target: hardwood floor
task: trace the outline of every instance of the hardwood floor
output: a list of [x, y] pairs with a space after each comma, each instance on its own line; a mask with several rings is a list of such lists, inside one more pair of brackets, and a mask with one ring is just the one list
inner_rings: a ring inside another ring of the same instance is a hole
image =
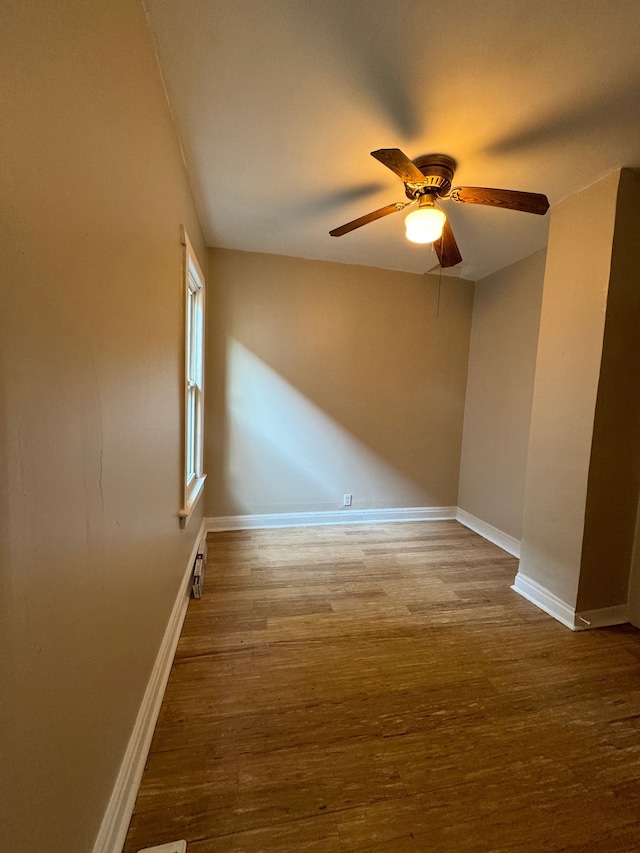
[[622, 853], [640, 850], [640, 632], [629, 625], [574, 634], [510, 590], [518, 561], [454, 521], [220, 533], [211, 536], [203, 599], [191, 601], [125, 846], [125, 853], [163, 842], [186, 839], [189, 853], [462, 853], [482, 851], [564, 851], [568, 853]]

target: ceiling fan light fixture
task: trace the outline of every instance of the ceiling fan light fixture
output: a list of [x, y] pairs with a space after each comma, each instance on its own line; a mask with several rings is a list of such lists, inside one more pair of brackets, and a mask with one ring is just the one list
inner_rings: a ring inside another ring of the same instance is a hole
[[412, 161], [399, 148], [373, 150], [371, 155], [401, 179], [409, 202], [395, 202], [329, 231], [330, 236], [338, 237], [416, 203], [419, 209], [406, 216], [406, 236], [410, 241], [420, 244], [432, 243], [441, 268], [451, 268], [463, 261], [451, 227], [445, 215], [437, 206], [440, 200], [450, 200], [460, 204], [483, 205], [541, 215], [545, 214], [550, 206], [546, 196], [538, 193], [482, 187], [451, 187], [456, 165], [455, 160], [446, 154], [437, 153], [422, 155]]
[[444, 212], [440, 209], [434, 206], [425, 206], [413, 211], [407, 215], [405, 219], [406, 235], [407, 239], [415, 243], [422, 244], [432, 243], [441, 237], [446, 218]]

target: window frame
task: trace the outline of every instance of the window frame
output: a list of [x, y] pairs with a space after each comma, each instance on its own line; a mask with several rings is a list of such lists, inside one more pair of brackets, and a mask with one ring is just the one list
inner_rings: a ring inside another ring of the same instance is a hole
[[183, 380], [184, 394], [183, 425], [183, 506], [179, 513], [181, 524], [185, 523], [202, 495], [206, 476], [203, 465], [204, 455], [204, 386], [205, 338], [205, 301], [206, 297], [205, 278], [185, 229], [181, 228], [181, 241], [183, 245], [184, 351]]

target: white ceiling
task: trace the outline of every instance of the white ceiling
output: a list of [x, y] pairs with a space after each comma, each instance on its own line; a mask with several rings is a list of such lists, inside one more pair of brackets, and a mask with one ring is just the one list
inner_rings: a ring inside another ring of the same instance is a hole
[[[170, 100], [208, 245], [421, 272], [438, 263], [431, 248], [412, 245], [404, 238], [403, 213], [394, 214], [339, 238], [329, 237], [329, 229], [404, 197], [402, 181], [370, 156], [370, 150], [398, 146], [411, 158], [434, 151], [449, 154], [459, 162], [453, 185], [498, 187], [546, 193], [552, 205], [620, 166], [640, 167], [640, 1], [636, 0], [453, 0], [438, 3], [420, 0], [145, 0]], [[476, 280], [545, 246], [549, 217], [448, 202], [446, 207], [463, 257], [462, 276]]]

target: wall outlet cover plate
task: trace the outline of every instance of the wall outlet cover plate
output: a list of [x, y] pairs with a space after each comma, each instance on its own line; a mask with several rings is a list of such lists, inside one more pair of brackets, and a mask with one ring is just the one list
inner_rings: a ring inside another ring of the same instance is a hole
[[187, 844], [185, 840], [179, 840], [181, 841], [176, 841], [142, 849], [137, 852], [139, 853], [186, 853], [187, 848]]

